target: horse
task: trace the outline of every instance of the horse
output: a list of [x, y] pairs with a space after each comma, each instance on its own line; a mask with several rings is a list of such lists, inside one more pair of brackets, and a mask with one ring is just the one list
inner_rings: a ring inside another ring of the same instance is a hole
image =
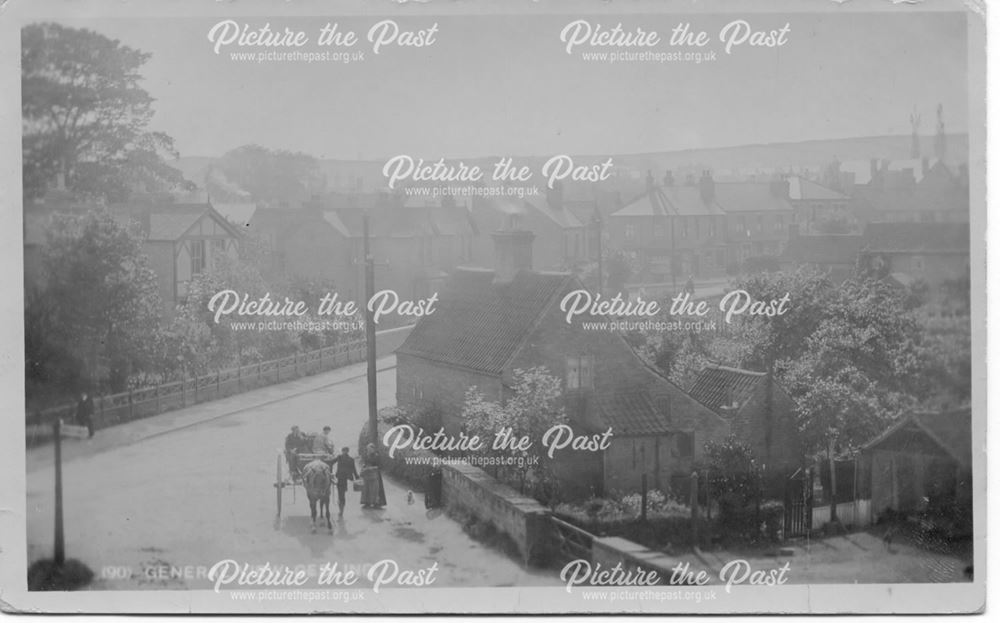
[[321, 460], [317, 459], [307, 464], [302, 470], [302, 481], [306, 491], [309, 503], [312, 525], [312, 532], [316, 533], [317, 505], [319, 506], [319, 516], [322, 520], [325, 514], [327, 528], [332, 531], [332, 524], [330, 516], [330, 501], [333, 479], [330, 467]]

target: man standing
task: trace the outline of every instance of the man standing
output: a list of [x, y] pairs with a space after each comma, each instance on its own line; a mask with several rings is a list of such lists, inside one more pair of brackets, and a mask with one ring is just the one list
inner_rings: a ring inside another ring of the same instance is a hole
[[302, 449], [305, 442], [305, 437], [301, 432], [298, 426], [292, 426], [291, 431], [285, 438], [285, 454], [287, 463], [290, 471], [293, 476], [297, 475], [299, 471], [297, 456]]
[[341, 454], [333, 460], [337, 465], [336, 474], [339, 512], [338, 516], [342, 518], [346, 502], [346, 495], [347, 487], [349, 482], [359, 478], [354, 459], [349, 456], [349, 447], [343, 447]]

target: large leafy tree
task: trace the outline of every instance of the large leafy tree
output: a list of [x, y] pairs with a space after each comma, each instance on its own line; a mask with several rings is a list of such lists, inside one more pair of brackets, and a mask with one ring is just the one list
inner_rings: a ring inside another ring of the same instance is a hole
[[146, 131], [153, 114], [153, 98], [141, 85], [141, 69], [151, 56], [90, 30], [72, 28], [53, 23], [31, 24], [22, 29], [22, 144], [24, 188], [27, 198], [38, 196], [54, 181], [80, 197], [120, 201], [132, 190], [151, 191], [169, 189], [186, 185], [179, 171], [168, 166], [162, 156], [175, 154], [172, 139], [164, 133]]
[[31, 297], [26, 306], [26, 339], [29, 379], [33, 369], [38, 380], [45, 380], [48, 369], [63, 368], [62, 382], [74, 385], [107, 383], [112, 392], [124, 390], [130, 375], [154, 366], [155, 347], [161, 306], [157, 278], [142, 250], [142, 237], [139, 231], [119, 225], [107, 212], [93, 211], [80, 215], [66, 214], [53, 216], [43, 257], [44, 290]]
[[[278, 206], [283, 203], [307, 200], [325, 189], [326, 181], [315, 158], [305, 153], [269, 149], [258, 145], [245, 145], [225, 153], [216, 166], [218, 170], [208, 176], [207, 181], [210, 193], [234, 200], [245, 200], [245, 196], [233, 195], [232, 185], [246, 192], [257, 202]], [[226, 181], [225, 185], [219, 181], [219, 173]]]

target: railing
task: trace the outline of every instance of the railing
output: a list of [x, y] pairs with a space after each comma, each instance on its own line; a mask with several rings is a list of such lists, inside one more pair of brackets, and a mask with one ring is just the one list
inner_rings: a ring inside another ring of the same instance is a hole
[[[275, 359], [218, 371], [204, 376], [94, 398], [93, 423], [95, 430], [218, 399], [253, 389], [315, 374], [365, 360], [366, 352], [364, 339]], [[71, 423], [75, 418], [76, 404], [69, 404], [27, 414], [26, 425], [29, 441], [59, 418]]]

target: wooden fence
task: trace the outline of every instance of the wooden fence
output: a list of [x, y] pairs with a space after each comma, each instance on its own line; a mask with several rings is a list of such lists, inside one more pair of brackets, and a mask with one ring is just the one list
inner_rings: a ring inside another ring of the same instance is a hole
[[[366, 351], [364, 339], [293, 355], [287, 357], [219, 371], [204, 376], [94, 398], [93, 428], [98, 429], [152, 416], [258, 388], [323, 372], [366, 360]], [[69, 404], [27, 414], [26, 431], [29, 445], [39, 437], [47, 434], [52, 422], [60, 418], [67, 422], [74, 421], [76, 404]]]

